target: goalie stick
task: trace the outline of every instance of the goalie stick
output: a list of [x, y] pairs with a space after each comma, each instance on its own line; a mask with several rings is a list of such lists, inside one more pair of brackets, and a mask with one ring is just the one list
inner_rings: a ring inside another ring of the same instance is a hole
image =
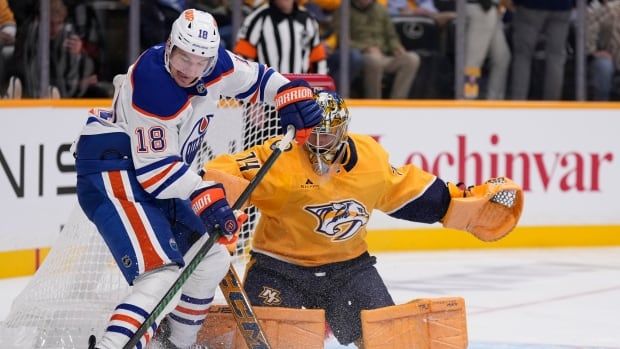
[[[250, 349], [271, 349], [249, 302], [247, 296], [241, 287], [238, 277], [231, 266], [225, 280], [232, 274], [233, 280], [236, 286], [225, 298], [233, 310], [233, 314], [240, 328], [241, 333]], [[211, 235], [192, 258], [175, 281], [149, 315], [122, 349], [133, 349], [149, 327], [153, 324], [183, 285], [221, 235], [221, 230], [216, 228], [215, 233]], [[286, 149], [292, 141], [295, 134], [295, 127], [289, 126], [285, 135], [257, 173], [233, 205], [232, 210], [240, 209], [282, 152]]]

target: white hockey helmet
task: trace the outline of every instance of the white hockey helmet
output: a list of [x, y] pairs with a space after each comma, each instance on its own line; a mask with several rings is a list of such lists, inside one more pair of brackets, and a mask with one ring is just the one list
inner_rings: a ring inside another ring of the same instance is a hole
[[216, 64], [220, 42], [220, 37], [216, 22], [211, 14], [199, 10], [189, 9], [182, 12], [179, 17], [175, 20], [172, 26], [170, 35], [166, 44], [165, 55], [165, 64], [166, 68], [170, 73], [170, 60], [173, 48], [176, 47], [188, 53], [202, 57], [210, 58], [209, 62], [198, 77], [206, 75], [212, 71]]
[[330, 91], [320, 91], [315, 93], [314, 98], [318, 104], [322, 111], [323, 117], [321, 121], [313, 130], [305, 144], [306, 149], [309, 153], [309, 157], [314, 169], [317, 174], [322, 175], [326, 174], [338, 164], [342, 158], [348, 136], [347, 132], [350, 119], [349, 112], [344, 100], [336, 92]]

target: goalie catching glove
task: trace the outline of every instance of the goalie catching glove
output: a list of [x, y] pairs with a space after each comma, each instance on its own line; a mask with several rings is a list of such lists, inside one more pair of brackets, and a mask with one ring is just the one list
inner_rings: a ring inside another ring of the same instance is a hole
[[313, 95], [313, 92], [309, 84], [303, 80], [294, 80], [280, 87], [275, 98], [276, 108], [280, 116], [283, 133], [286, 133], [288, 125], [293, 125], [296, 131], [295, 138], [298, 144], [304, 144], [312, 130], [322, 119], [322, 112]]
[[206, 186], [197, 190], [190, 196], [191, 204], [193, 211], [201, 218], [210, 234], [214, 233], [217, 228], [221, 229], [222, 235], [217, 241], [222, 244], [231, 244], [237, 241], [237, 233], [240, 227], [247, 219], [247, 215], [239, 210], [233, 211], [230, 207], [226, 199], [226, 194], [223, 185], [218, 182], [210, 186]]
[[486, 241], [494, 241], [503, 237], [513, 230], [518, 222], [522, 212], [524, 199], [521, 187], [508, 178], [500, 177], [488, 180], [484, 184], [470, 187], [465, 189], [451, 183], [447, 183], [451, 198], [447, 212], [442, 220], [444, 227], [468, 231], [481, 240]]

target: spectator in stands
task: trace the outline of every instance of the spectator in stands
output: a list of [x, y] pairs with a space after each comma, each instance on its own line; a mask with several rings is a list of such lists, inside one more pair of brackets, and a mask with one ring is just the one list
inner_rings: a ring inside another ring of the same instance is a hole
[[417, 6], [416, 2], [412, 0], [388, 0], [383, 4], [383, 0], [378, 2], [386, 6], [387, 6], [389, 14], [392, 16], [406, 15], [404, 16], [413, 15], [419, 15], [430, 16], [437, 10], [433, 7], [431, 8], [421, 7]]
[[[98, 81], [94, 69], [93, 61], [82, 51], [83, 46], [80, 38], [73, 29], [73, 25], [66, 21], [67, 15], [67, 9], [62, 0], [50, 0], [50, 88], [49, 97], [57, 97], [70, 98], [90, 96], [91, 91], [96, 97], [107, 93], [98, 91], [97, 85]], [[16, 61], [19, 65], [18, 74], [22, 80], [24, 97], [40, 97], [39, 79], [40, 75], [38, 44], [39, 18], [36, 16], [24, 25], [23, 41], [18, 42], [16, 50]]]
[[[340, 50], [338, 46], [338, 41], [337, 34], [333, 33], [326, 41], [327, 63], [330, 76], [334, 79], [336, 85], [339, 90], [341, 85], [340, 76], [340, 71], [341, 63]], [[348, 79], [349, 86], [358, 78], [360, 77], [363, 66], [363, 56], [361, 50], [351, 47], [349, 48], [348, 67]]]
[[[386, 8], [372, 0], [351, 0], [350, 25], [350, 46], [363, 52], [364, 97], [378, 99], [382, 97], [382, 80], [385, 73], [391, 73], [395, 75], [390, 94], [390, 98], [397, 99], [404, 99], [408, 97], [409, 91], [417, 73], [420, 63], [420, 57], [414, 52], [407, 52], [401, 43]], [[340, 14], [335, 15], [335, 28], [339, 28]]]
[[620, 66], [620, 1], [606, 2], [602, 4], [591, 5], [588, 10], [588, 14], [586, 38], [586, 47], [589, 54], [588, 73], [588, 84], [591, 92], [590, 97], [595, 100], [609, 100], [612, 94], [614, 77]]
[[468, 0], [466, 7], [466, 24], [465, 69], [466, 81], [464, 94], [466, 98], [477, 99], [482, 66], [487, 56], [490, 56], [490, 74], [486, 94], [486, 99], [504, 99], [508, 72], [511, 55], [504, 33], [499, 4], [499, 0]]
[[73, 0], [63, 0], [68, 10], [68, 14], [67, 21], [74, 25], [75, 31], [82, 41], [82, 51], [88, 55], [92, 60], [95, 66], [95, 71], [99, 77], [103, 73], [103, 67], [106, 63], [108, 52], [104, 51], [105, 45], [105, 34], [106, 30], [100, 20], [93, 5], [93, 1]]
[[515, 7], [512, 25], [513, 31], [512, 99], [523, 100], [528, 99], [532, 58], [541, 32], [544, 31], [545, 39], [545, 73], [543, 79], [543, 100], [560, 100], [562, 91], [564, 72], [564, 67], [566, 59], [566, 45], [570, 24], [571, 10], [573, 6], [574, 0], [513, 0]]
[[6, 81], [6, 68], [13, 55], [14, 49], [16, 30], [16, 23], [12, 12], [7, 0], [0, 0], [0, 96], [4, 95]]
[[[187, 8], [185, 0], [158, 0], [154, 1], [140, 1], [140, 42], [142, 51], [152, 46], [165, 42], [169, 35], [172, 24], [183, 10]], [[124, 3], [129, 4], [131, 0], [122, 0]]]
[[[313, 16], [318, 20], [321, 38], [324, 38], [325, 45], [327, 56], [327, 65], [330, 76], [334, 79], [336, 85], [339, 90], [341, 86], [340, 77], [340, 68], [341, 66], [340, 51], [338, 43], [339, 28], [334, 27], [333, 16], [340, 7], [340, 0], [312, 0], [306, 2], [304, 5]], [[349, 48], [348, 67], [348, 79], [349, 86], [360, 76], [363, 64], [363, 58], [360, 49]]]
[[325, 48], [320, 38], [318, 21], [304, 8], [297, 5], [296, 0], [270, 0], [269, 2], [257, 8], [246, 17], [240, 30], [234, 52], [248, 59], [257, 61], [275, 68], [282, 73], [312, 73], [327, 74], [327, 69]]
[[378, 0], [379, 3], [387, 7], [388, 11], [391, 16], [403, 16], [418, 15], [433, 18], [440, 27], [444, 27], [448, 22], [456, 18], [456, 13], [453, 11], [439, 11], [432, 0]]

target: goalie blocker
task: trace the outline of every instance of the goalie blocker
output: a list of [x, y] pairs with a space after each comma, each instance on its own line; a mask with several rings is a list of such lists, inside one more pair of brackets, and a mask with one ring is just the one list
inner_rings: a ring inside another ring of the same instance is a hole
[[[468, 341], [464, 299], [456, 297], [446, 297], [444, 298], [418, 299], [404, 304], [369, 310], [362, 310], [361, 315], [362, 323], [363, 349], [411, 348], [422, 349], [467, 349]], [[270, 343], [274, 349], [280, 348], [295, 349], [324, 349], [325, 324], [325, 311], [318, 309], [299, 309], [275, 307], [258, 307], [254, 309]], [[215, 305], [210, 308], [203, 326], [198, 337], [198, 343], [206, 346], [211, 349], [247, 349], [245, 343], [228, 306]]]

